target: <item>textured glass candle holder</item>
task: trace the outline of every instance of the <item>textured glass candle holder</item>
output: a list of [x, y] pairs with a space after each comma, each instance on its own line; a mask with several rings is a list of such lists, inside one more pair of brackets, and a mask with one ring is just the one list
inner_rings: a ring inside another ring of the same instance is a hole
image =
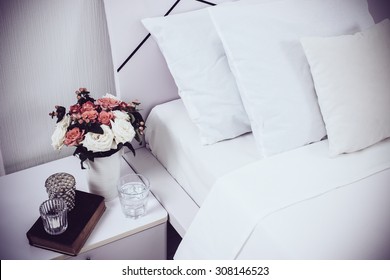
[[49, 199], [60, 198], [64, 200], [66, 204], [68, 211], [71, 211], [75, 206], [76, 184], [75, 178], [70, 174], [62, 172], [63, 173], [56, 173], [50, 176], [46, 180], [45, 185], [48, 196]]
[[41, 204], [39, 209], [41, 218], [43, 223], [43, 226], [46, 232], [51, 235], [58, 235], [62, 233], [66, 230], [68, 226], [67, 213], [67, 208], [65, 202], [61, 199], [56, 198], [54, 199], [50, 199], [45, 201]]

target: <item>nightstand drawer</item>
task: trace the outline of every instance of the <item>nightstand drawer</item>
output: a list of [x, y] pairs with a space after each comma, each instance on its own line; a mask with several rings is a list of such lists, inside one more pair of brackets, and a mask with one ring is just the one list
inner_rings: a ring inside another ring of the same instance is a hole
[[137, 259], [140, 260], [162, 260], [166, 259], [167, 249], [167, 222], [156, 226], [107, 244], [97, 248], [82, 253], [74, 257], [70, 257], [69, 260], [133, 260]]

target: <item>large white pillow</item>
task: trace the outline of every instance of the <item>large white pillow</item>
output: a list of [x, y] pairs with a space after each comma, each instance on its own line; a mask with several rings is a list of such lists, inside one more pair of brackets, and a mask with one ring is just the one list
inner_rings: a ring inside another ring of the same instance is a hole
[[242, 103], [234, 77], [230, 70], [222, 44], [217, 34], [206, 9], [163, 17], [143, 19], [142, 23], [156, 41], [166, 61], [172, 75], [179, 90], [179, 94], [188, 112], [191, 119], [199, 129], [202, 144], [211, 144], [223, 140], [236, 137], [247, 132], [251, 131], [249, 120]]
[[327, 38], [305, 38], [301, 40], [303, 46], [310, 65], [320, 107], [325, 123], [329, 141], [330, 155], [334, 156], [343, 153], [358, 151], [378, 142], [390, 136], [390, 21], [387, 19], [365, 31], [350, 35]]
[[209, 9], [211, 17], [222, 40], [229, 62], [237, 83], [259, 150], [264, 157], [299, 147], [319, 140], [325, 136], [326, 132], [315, 93], [309, 67], [299, 39], [303, 36], [317, 35], [322, 36], [330, 36], [348, 33], [353, 33], [373, 24], [373, 20], [369, 12], [366, 0], [286, 0], [244, 5], [228, 5]]

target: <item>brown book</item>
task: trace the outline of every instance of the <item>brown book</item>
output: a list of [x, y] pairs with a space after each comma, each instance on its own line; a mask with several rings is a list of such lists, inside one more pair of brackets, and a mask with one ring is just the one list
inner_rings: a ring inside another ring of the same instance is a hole
[[98, 195], [76, 190], [76, 204], [72, 211], [68, 212], [68, 227], [64, 233], [57, 235], [50, 235], [44, 230], [42, 221], [40, 217], [37, 220], [26, 234], [30, 244], [34, 246], [74, 256], [78, 254], [93, 230], [106, 208], [103, 197]]

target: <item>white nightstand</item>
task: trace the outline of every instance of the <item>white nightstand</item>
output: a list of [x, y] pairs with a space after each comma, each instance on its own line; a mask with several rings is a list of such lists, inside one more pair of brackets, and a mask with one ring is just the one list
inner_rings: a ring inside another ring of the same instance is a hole
[[[166, 259], [167, 249], [167, 213], [152, 194], [149, 198], [146, 215], [136, 220], [125, 218], [121, 211], [118, 197], [106, 203], [106, 210], [78, 255], [74, 257], [39, 248], [29, 245], [26, 233], [34, 223], [39, 216], [39, 204], [48, 198], [44, 186], [46, 178], [57, 172], [66, 172], [72, 174], [76, 179], [76, 189], [88, 192], [85, 170], [80, 169], [80, 161], [75, 157], [71, 156], [4, 176], [0, 177], [0, 259], [22, 259], [26, 260], [37, 259]], [[133, 172], [128, 164], [122, 159], [121, 174], [125, 174]]]

